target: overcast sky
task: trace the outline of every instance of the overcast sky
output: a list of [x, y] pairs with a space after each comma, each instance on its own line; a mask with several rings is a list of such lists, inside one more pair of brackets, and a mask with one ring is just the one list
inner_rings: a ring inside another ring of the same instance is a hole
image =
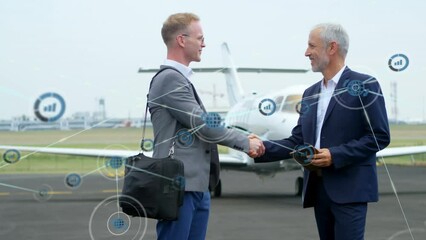
[[[392, 117], [390, 87], [392, 80], [398, 83], [398, 119], [425, 119], [425, 94], [424, 94], [426, 70], [426, 32], [423, 25], [426, 21], [424, 1], [410, 0], [406, 1], [386, 0], [368, 1], [308, 0], [296, 1], [220, 0], [210, 1], [190, 0], [170, 1], [158, 0], [154, 1], [130, 0], [123, 1], [101, 0], [0, 0], [0, 119], [7, 119], [24, 114], [34, 116], [32, 109], [37, 98], [45, 92], [56, 92], [63, 96], [67, 105], [65, 118], [78, 111], [93, 111], [97, 108], [96, 99], [105, 98], [108, 117], [142, 117], [148, 85], [152, 74], [137, 74], [138, 67], [157, 67], [165, 60], [166, 52], [160, 33], [162, 23], [170, 14], [178, 12], [193, 12], [200, 16], [207, 45], [202, 54], [202, 62], [190, 65], [194, 67], [223, 67], [220, 44], [228, 41], [235, 64], [241, 67], [311, 68], [308, 59], [304, 57], [309, 31], [315, 24], [323, 22], [337, 22], [345, 27], [350, 37], [350, 44], [347, 63], [352, 69], [368, 73], [377, 77], [383, 89], [389, 113]], [[246, 92], [254, 91], [264, 93], [297, 84], [312, 84], [322, 78], [317, 72], [301, 75], [255, 74], [240, 74], [243, 87]], [[193, 81], [200, 91], [210, 91], [215, 87], [218, 93], [226, 93], [224, 76], [220, 74], [197, 74]], [[388, 61], [391, 56], [399, 53], [406, 54], [410, 61], [408, 68], [401, 72], [390, 71]], [[214, 107], [211, 95], [200, 94], [208, 108]], [[227, 106], [226, 98], [218, 98], [217, 106]]]

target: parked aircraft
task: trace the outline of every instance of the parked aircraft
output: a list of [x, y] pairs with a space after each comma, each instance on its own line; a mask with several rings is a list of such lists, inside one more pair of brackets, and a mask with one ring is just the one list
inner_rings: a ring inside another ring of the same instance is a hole
[[[283, 69], [261, 68], [236, 68], [233, 63], [227, 43], [223, 43], [222, 50], [226, 66], [222, 68], [193, 68], [193, 72], [220, 72], [225, 74], [230, 108], [224, 119], [220, 119], [218, 127], [228, 127], [233, 128], [248, 134], [253, 133], [265, 140], [281, 139], [290, 136], [292, 128], [296, 125], [300, 113], [303, 109], [302, 93], [307, 86], [300, 85], [288, 87], [265, 94], [245, 94], [238, 77], [237, 72], [279, 73], [297, 73], [304, 74], [309, 71], [305, 69]], [[302, 166], [292, 159], [286, 159], [276, 162], [255, 164], [253, 159], [244, 153], [230, 149], [228, 154], [220, 154], [219, 158], [222, 169], [253, 172], [260, 176], [267, 176], [272, 177], [279, 171], [303, 170]], [[88, 149], [16, 146], [0, 146], [0, 149], [15, 149], [18, 151], [25, 151], [46, 153], [111, 158], [119, 157], [124, 158], [137, 154], [138, 151], [94, 149]], [[387, 148], [377, 153], [377, 158], [416, 154], [426, 152], [426, 146], [411, 146], [407, 147]], [[300, 195], [302, 191], [303, 181], [302, 177], [298, 177], [295, 182], [295, 186], [296, 194]], [[222, 192], [221, 181], [217, 188], [213, 190], [215, 196], [220, 196]], [[159, 69], [146, 69], [140, 68], [139, 73], [154, 73]], [[207, 119], [211, 118], [215, 118], [220, 115], [213, 113], [207, 113]], [[175, 137], [185, 137], [185, 135], [178, 135]], [[197, 134], [196, 131], [190, 134]]]

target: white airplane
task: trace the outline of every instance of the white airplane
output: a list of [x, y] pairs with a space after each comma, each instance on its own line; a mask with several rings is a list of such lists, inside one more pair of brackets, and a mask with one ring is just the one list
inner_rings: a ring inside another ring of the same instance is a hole
[[[225, 126], [235, 128], [247, 133], [254, 133], [262, 138], [266, 140], [281, 139], [290, 136], [292, 128], [296, 125], [299, 115], [296, 109], [300, 106], [302, 94], [306, 86], [293, 86], [275, 92], [262, 95], [245, 95], [236, 72], [304, 73], [309, 70], [301, 69], [282, 69], [260, 68], [234, 68], [227, 43], [222, 43], [222, 51], [228, 67], [222, 68], [193, 68], [194, 72], [222, 72], [226, 75], [227, 90], [229, 101], [231, 107], [224, 120]], [[220, 163], [222, 169], [253, 172], [259, 176], [266, 176], [273, 177], [278, 171], [303, 170], [302, 166], [292, 159], [286, 159], [276, 162], [255, 164], [253, 159], [248, 156], [244, 153], [230, 149], [228, 154], [220, 154]], [[24, 151], [46, 153], [109, 158], [118, 157], [125, 158], [136, 154], [140, 151], [96, 149], [59, 148], [47, 147], [10, 146], [0, 145], [0, 149], [14, 149], [18, 151]], [[426, 152], [426, 146], [412, 146], [408, 147], [387, 148], [376, 153], [377, 158], [417, 154]], [[295, 182], [296, 195], [300, 195], [302, 191], [303, 183], [302, 177], [298, 177]], [[221, 180], [218, 186], [213, 191], [215, 196], [221, 196]], [[157, 69], [144, 69], [140, 68], [138, 72], [142, 73], [159, 71]]]

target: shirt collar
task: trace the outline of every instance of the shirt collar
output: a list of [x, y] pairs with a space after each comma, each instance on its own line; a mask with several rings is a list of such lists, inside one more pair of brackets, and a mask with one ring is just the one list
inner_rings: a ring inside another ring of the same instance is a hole
[[[337, 85], [340, 79], [342, 74], [343, 74], [343, 72], [346, 67], [346, 65], [344, 65], [336, 74], [335, 76], [330, 79], [327, 83], [327, 85], [331, 82], [335, 83], [334, 84], [334, 86], [338, 86]], [[322, 84], [320, 85], [324, 88], [325, 87], [324, 84]]]
[[166, 59], [163, 65], [165, 65], [170, 66], [175, 68], [182, 74], [187, 78], [190, 79], [193, 74], [193, 73], [192, 69], [176, 61], [168, 59]]

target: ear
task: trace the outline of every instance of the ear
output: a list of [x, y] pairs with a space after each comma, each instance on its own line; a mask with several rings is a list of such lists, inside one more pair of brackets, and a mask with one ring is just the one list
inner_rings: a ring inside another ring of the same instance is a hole
[[177, 35], [176, 37], [176, 41], [178, 45], [178, 46], [183, 47], [185, 46], [185, 37], [182, 35]]
[[339, 46], [338, 46], [337, 42], [333, 42], [335, 41], [331, 42], [330, 43], [328, 49], [329, 47], [329, 51], [330, 55], [333, 55], [337, 53], [338, 51]]

